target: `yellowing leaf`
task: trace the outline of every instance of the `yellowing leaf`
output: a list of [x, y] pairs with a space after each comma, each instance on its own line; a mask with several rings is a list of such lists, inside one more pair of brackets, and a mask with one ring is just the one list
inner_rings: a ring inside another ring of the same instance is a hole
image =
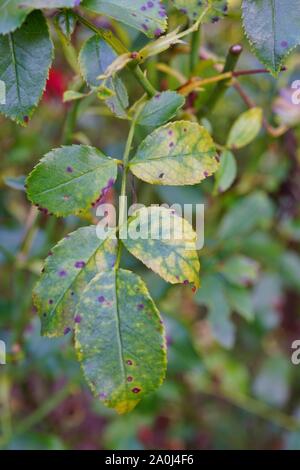
[[69, 333], [75, 325], [76, 318], [75, 309], [83, 290], [93, 277], [101, 271], [111, 271], [115, 263], [116, 253], [116, 240], [112, 231], [105, 239], [98, 239], [95, 226], [89, 226], [80, 228], [63, 239], [51, 250], [45, 264], [43, 272], [34, 289], [33, 296], [34, 303], [41, 318], [42, 326], [42, 334], [49, 337], [58, 336]]
[[131, 411], [144, 396], [158, 387], [164, 379], [166, 367], [166, 356], [164, 330], [159, 313], [148, 292], [147, 288], [141, 278], [132, 272], [121, 269], [98, 274], [87, 286], [76, 309], [77, 322], [76, 327], [76, 349], [86, 378], [95, 395], [107, 406], [113, 408], [120, 414]]
[[122, 241], [128, 250], [148, 267], [158, 274], [169, 283], [191, 283], [198, 287], [199, 285], [199, 275], [200, 265], [196, 249], [196, 234], [188, 221], [176, 215], [175, 211], [162, 207], [151, 207], [139, 209], [129, 220], [127, 228], [128, 232]]
[[206, 129], [196, 123], [185, 121], [178, 121], [159, 128], [149, 135], [146, 138], [140, 145], [134, 157], [130, 162], [129, 166], [132, 173], [140, 179], [149, 183], [164, 185], [189, 185], [198, 183], [212, 174], [216, 171], [219, 165], [215, 146], [211, 137]]
[[230, 130], [227, 142], [227, 146], [238, 149], [243, 147], [249, 144], [256, 137], [260, 130], [262, 125], [263, 114], [261, 108], [253, 108], [241, 114], [235, 122]]

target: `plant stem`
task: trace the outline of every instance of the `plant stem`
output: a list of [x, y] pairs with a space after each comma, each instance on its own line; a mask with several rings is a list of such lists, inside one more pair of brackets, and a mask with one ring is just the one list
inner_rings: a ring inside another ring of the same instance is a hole
[[[67, 113], [63, 131], [62, 141], [64, 145], [67, 145], [72, 143], [74, 130], [76, 124], [79, 106], [80, 106], [80, 100], [76, 100], [71, 103], [71, 106]], [[82, 84], [78, 91], [80, 92], [84, 91], [84, 84]]]
[[190, 62], [190, 75], [192, 76], [196, 66], [199, 60], [199, 52], [201, 40], [201, 26], [199, 26], [198, 30], [194, 31], [191, 36], [191, 41]]
[[[76, 13], [76, 16], [79, 21], [80, 22], [100, 36], [103, 39], [111, 46], [118, 55], [126, 54], [130, 52], [121, 42], [117, 37], [115, 37], [111, 31], [96, 27], [95, 25], [85, 18], [80, 15]], [[143, 88], [150, 97], [154, 96], [157, 92], [150, 82], [145, 76], [141, 68], [134, 62], [129, 62], [128, 66], [131, 70], [133, 74]]]
[[[217, 84], [212, 91], [204, 109], [201, 109], [199, 113], [198, 112], [198, 117], [201, 117], [209, 111], [212, 111], [216, 104], [226, 91], [229, 80], [230, 82], [230, 77], [222, 81]], [[231, 47], [228, 52], [225, 63], [222, 73], [225, 74], [229, 72], [233, 72], [237, 64], [240, 55], [243, 49], [241, 45], [237, 44]]]
[[[128, 167], [129, 157], [131, 149], [134, 136], [135, 127], [137, 118], [141, 109], [139, 108], [134, 117], [131, 124], [124, 152], [123, 161], [123, 172], [122, 179], [120, 196], [119, 217], [119, 232], [121, 227], [126, 219], [126, 207], [125, 203], [126, 193], [126, 187], [128, 171]], [[119, 239], [118, 247], [118, 251], [116, 263], [115, 267], [118, 269], [120, 263], [122, 251], [122, 245]]]

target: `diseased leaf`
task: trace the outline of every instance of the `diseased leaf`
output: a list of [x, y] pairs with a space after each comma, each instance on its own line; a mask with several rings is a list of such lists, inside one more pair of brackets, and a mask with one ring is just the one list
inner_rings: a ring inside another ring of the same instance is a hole
[[199, 285], [199, 274], [200, 266], [196, 248], [196, 234], [188, 221], [180, 217], [172, 210], [162, 207], [150, 207], [137, 210], [128, 222], [128, 233], [121, 232], [123, 242], [127, 249], [147, 266], [168, 282], [175, 283], [191, 283], [198, 287]]
[[192, 21], [196, 21], [207, 7], [210, 7], [204, 17], [203, 22], [205, 23], [210, 22], [214, 23], [218, 21], [227, 13], [228, 8], [227, 4], [227, 0], [205, 0], [201, 1], [197, 0], [172, 0], [175, 7], [188, 16]]
[[49, 337], [58, 336], [69, 333], [74, 328], [76, 321], [75, 309], [83, 290], [95, 275], [101, 272], [110, 272], [114, 267], [116, 256], [117, 241], [114, 236], [114, 232], [110, 232], [105, 239], [98, 239], [95, 226], [89, 226], [80, 228], [63, 239], [52, 249], [45, 263], [44, 270], [33, 291], [33, 301], [41, 318], [42, 328], [42, 334]]
[[225, 192], [233, 183], [236, 177], [237, 173], [237, 166], [236, 162], [235, 157], [228, 149], [222, 152], [220, 159], [220, 166], [218, 170], [215, 175], [216, 181], [215, 187], [217, 191], [221, 192]]
[[277, 75], [285, 59], [292, 49], [300, 44], [300, 4], [298, 0], [243, 0], [242, 8], [243, 10], [243, 25], [251, 46], [260, 61], [275, 75]]
[[[104, 73], [110, 64], [114, 61], [117, 56], [111, 47], [97, 35], [94, 35], [85, 42], [81, 49], [79, 56], [79, 63], [81, 72], [83, 77], [89, 86], [93, 88], [98, 88], [103, 82], [98, 77]], [[118, 76], [114, 76], [105, 81], [105, 86], [112, 91], [113, 95], [106, 100], [106, 103], [110, 110], [118, 116], [123, 118], [127, 116], [126, 109], [128, 106], [128, 96], [126, 88], [122, 81]]]
[[0, 112], [11, 118], [20, 124], [26, 124], [33, 113], [44, 91], [49, 70], [52, 60], [52, 54], [53, 48], [46, 22], [41, 12], [37, 11], [31, 14], [21, 28], [14, 32], [4, 36], [0, 36], [0, 79], [6, 84], [6, 103], [0, 106]]
[[13, 31], [21, 26], [26, 17], [30, 12], [32, 8], [20, 8], [19, 5], [22, 2], [19, 0], [0, 0], [0, 34], [6, 34]]
[[134, 175], [142, 180], [152, 184], [169, 185], [185, 185], [196, 184], [212, 174], [216, 171], [219, 165], [217, 156], [215, 146], [211, 137], [205, 128], [189, 121], [178, 121], [161, 127], [146, 137], [146, 139], [140, 144], [134, 157], [130, 162], [129, 166]]
[[106, 406], [113, 408], [119, 413], [126, 413], [133, 409], [144, 396], [158, 387], [164, 379], [166, 366], [166, 351], [163, 325], [158, 311], [149, 294], [146, 286], [139, 276], [129, 271], [121, 269], [98, 274], [87, 286], [76, 309], [78, 320], [76, 327], [76, 346], [78, 357], [82, 364], [85, 376], [95, 395], [103, 401]]
[[262, 124], [263, 113], [261, 108], [253, 108], [241, 114], [235, 122], [230, 130], [226, 146], [238, 149], [248, 145], [251, 141], [255, 139], [261, 128]]
[[160, 0], [135, 0], [134, 2], [130, 0], [84, 0], [81, 5], [88, 9], [97, 13], [105, 14], [138, 30], [150, 37], [158, 36], [167, 29], [167, 14], [164, 6]]
[[35, 204], [58, 216], [65, 216], [71, 214], [77, 214], [81, 211], [88, 208], [91, 204], [104, 194], [106, 190], [113, 185], [117, 176], [117, 161], [104, 155], [101, 151], [92, 147], [85, 145], [71, 145], [55, 149], [46, 154], [40, 161], [27, 178], [27, 195], [30, 201]]
[[184, 105], [185, 100], [183, 96], [178, 94], [174, 91], [165, 91], [155, 96], [148, 101], [143, 108], [138, 118], [137, 123], [143, 126], [156, 127], [161, 125], [167, 122], [176, 115], [177, 111]]
[[224, 262], [220, 268], [220, 271], [227, 280], [232, 283], [238, 285], [242, 286], [246, 286], [250, 283], [251, 284], [255, 281], [258, 275], [258, 271], [259, 267], [257, 262], [245, 256], [241, 255], [233, 255]]

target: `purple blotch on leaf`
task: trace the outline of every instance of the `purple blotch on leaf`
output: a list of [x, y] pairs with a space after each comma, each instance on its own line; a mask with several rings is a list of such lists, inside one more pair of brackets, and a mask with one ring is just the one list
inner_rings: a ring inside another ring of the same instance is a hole
[[134, 377], [128, 376], [127, 379], [128, 382], [132, 382], [133, 378]]
[[79, 314], [77, 315], [76, 315], [74, 319], [75, 323], [80, 323], [82, 319], [82, 318]]
[[73, 168], [71, 166], [67, 166], [66, 170], [68, 173], [72, 173], [73, 172]]
[[127, 365], [133, 365], [133, 363], [130, 359], [126, 361]]
[[64, 330], [64, 335], [66, 335], [72, 330], [68, 327], [66, 327]]
[[64, 277], [67, 276], [67, 272], [64, 270], [60, 270], [58, 273], [60, 277]]
[[138, 393], [142, 390], [140, 388], [136, 387], [132, 389], [132, 392], [134, 393]]
[[103, 303], [105, 301], [105, 297], [101, 295], [102, 296], [100, 296], [97, 298], [98, 302]]
[[74, 265], [76, 268], [81, 268], [85, 267], [85, 264], [87, 264], [83, 261], [76, 261]]
[[138, 309], [140, 310], [144, 309], [144, 304], [138, 304]]

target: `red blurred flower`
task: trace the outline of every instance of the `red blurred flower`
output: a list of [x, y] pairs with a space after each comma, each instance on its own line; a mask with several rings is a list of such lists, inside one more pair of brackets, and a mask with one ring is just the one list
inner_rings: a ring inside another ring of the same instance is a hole
[[48, 101], [51, 100], [57, 100], [62, 101], [63, 96], [64, 92], [67, 88], [67, 81], [66, 77], [62, 71], [58, 69], [51, 68], [49, 73], [49, 77], [47, 81], [46, 88], [44, 94], [44, 99]]

